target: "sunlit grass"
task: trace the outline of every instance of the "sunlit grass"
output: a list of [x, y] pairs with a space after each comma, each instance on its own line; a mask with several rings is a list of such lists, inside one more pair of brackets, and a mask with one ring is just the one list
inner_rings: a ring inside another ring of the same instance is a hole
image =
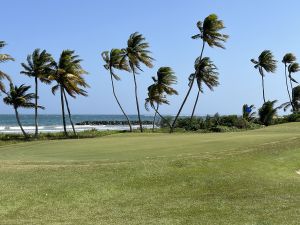
[[165, 133], [133, 133], [115, 134], [99, 138], [85, 139], [40, 141], [12, 144], [0, 147], [0, 224], [149, 224], [200, 224], [223, 225], [247, 224], [251, 225], [270, 224], [291, 225], [299, 223], [300, 207], [300, 176], [296, 172], [300, 167], [300, 126], [296, 122], [246, 132], [213, 134]]

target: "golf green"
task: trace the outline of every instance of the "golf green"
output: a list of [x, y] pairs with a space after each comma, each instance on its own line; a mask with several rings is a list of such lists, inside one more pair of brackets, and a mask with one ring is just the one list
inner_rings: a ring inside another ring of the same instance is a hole
[[91, 139], [43, 141], [34, 141], [0, 146], [0, 224], [85, 224], [120, 224], [124, 225], [157, 224], [167, 225], [184, 224], [231, 225], [293, 225], [299, 224], [300, 206], [300, 176], [297, 172], [300, 168], [300, 123], [291, 123], [243, 132], [199, 134], [194, 133], [156, 134], [119, 134]]

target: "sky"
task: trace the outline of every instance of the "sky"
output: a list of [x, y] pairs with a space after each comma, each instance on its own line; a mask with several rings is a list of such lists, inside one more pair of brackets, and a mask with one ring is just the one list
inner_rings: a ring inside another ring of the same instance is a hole
[[[227, 27], [222, 31], [230, 36], [225, 50], [207, 47], [204, 52], [204, 56], [210, 57], [218, 67], [220, 85], [212, 92], [205, 88], [200, 97], [196, 113], [197, 115], [216, 114], [241, 114], [242, 104], [254, 104], [258, 109], [263, 103], [260, 77], [250, 61], [251, 57], [256, 59], [263, 50], [268, 49], [272, 51], [278, 61], [278, 67], [275, 74], [266, 74], [265, 89], [267, 100], [278, 100], [278, 105], [288, 100], [284, 81], [284, 67], [281, 61], [284, 54], [290, 51], [300, 57], [300, 47], [299, 43], [300, 29], [300, 1], [296, 0], [279, 1], [275, 0], [245, 0], [241, 1], [233, 0], [162, 0], [143, 1], [139, 0], [43, 0], [12, 0], [6, 1], [0, 0], [2, 21], [0, 29], [0, 40], [5, 40], [8, 44], [0, 53], [8, 53], [15, 58], [15, 62], [1, 63], [0, 69], [10, 75], [16, 84], [24, 84], [33, 85], [33, 79], [21, 75], [21, 63], [25, 61], [27, 55], [33, 52], [35, 48], [46, 49], [57, 60], [62, 50], [67, 49], [73, 49], [83, 59], [82, 67], [90, 73], [85, 77], [91, 87], [88, 91], [89, 96], [70, 99], [70, 106], [73, 114], [121, 114], [112, 94], [110, 79], [108, 72], [104, 69], [101, 57], [101, 51], [125, 47], [130, 34], [137, 31], [143, 34], [149, 43], [153, 58], [155, 58], [154, 68], [150, 69], [144, 67], [144, 72], [140, 73], [137, 78], [140, 105], [142, 114], [150, 114], [144, 108], [144, 100], [147, 94], [147, 88], [152, 82], [151, 77], [155, 75], [159, 67], [164, 66], [172, 67], [179, 81], [174, 87], [179, 91], [179, 96], [170, 97], [170, 105], [160, 106], [162, 114], [176, 114], [188, 88], [188, 77], [193, 71], [194, 60], [200, 55], [201, 47], [201, 40], [191, 40], [192, 35], [198, 33], [196, 22], [215, 12]], [[133, 79], [132, 75], [126, 72], [119, 72], [122, 80], [116, 83], [117, 94], [127, 114], [136, 114]], [[50, 114], [60, 114], [60, 99], [58, 95], [53, 96], [51, 92], [51, 86], [41, 84], [40, 93], [40, 104], [47, 108], [41, 113]], [[196, 94], [196, 85], [181, 114], [186, 115], [191, 113]], [[14, 113], [12, 108], [1, 103], [0, 114]], [[21, 113], [33, 113], [33, 111], [26, 109]], [[300, 72], [295, 78], [300, 77]]]

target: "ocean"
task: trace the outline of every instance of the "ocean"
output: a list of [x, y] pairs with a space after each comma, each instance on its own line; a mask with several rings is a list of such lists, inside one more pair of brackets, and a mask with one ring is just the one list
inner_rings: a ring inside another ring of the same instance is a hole
[[[61, 115], [45, 114], [40, 114], [38, 120], [39, 128], [39, 132], [47, 133], [54, 132], [59, 132], [63, 131], [62, 120]], [[71, 116], [74, 124], [86, 121], [126, 121], [125, 117], [122, 115], [76, 115], [76, 114]], [[0, 133], [20, 133], [21, 131], [17, 123], [15, 115], [11, 114], [0, 114]], [[75, 125], [76, 131], [81, 131], [93, 129], [100, 130], [127, 130], [130, 128], [126, 125]], [[34, 114], [26, 114], [24, 115], [20, 115], [21, 122], [25, 131], [29, 133], [35, 133]], [[145, 121], [152, 121], [153, 116], [141, 115], [141, 119]], [[129, 119], [133, 121], [137, 121], [138, 119], [137, 115], [129, 115]], [[71, 131], [71, 125], [70, 125], [68, 116], [66, 116], [67, 129]], [[138, 125], [133, 125], [133, 129], [138, 129]], [[152, 125], [144, 125], [145, 128], [150, 128]]]

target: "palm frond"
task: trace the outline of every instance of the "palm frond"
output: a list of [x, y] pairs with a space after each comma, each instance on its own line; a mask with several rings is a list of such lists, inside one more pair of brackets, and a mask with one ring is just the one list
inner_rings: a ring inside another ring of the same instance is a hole
[[197, 26], [200, 32], [201, 33], [192, 36], [192, 39], [198, 39], [200, 38], [204, 41], [211, 47], [217, 47], [225, 49], [225, 47], [222, 43], [226, 42], [229, 37], [229, 36], [225, 34], [219, 33], [221, 30], [225, 28], [223, 21], [218, 19], [218, 16], [215, 14], [211, 14], [204, 19], [204, 22], [200, 21], [197, 22]]
[[212, 92], [213, 90], [213, 88], [219, 85], [218, 77], [219, 73], [217, 72], [217, 68], [213, 62], [211, 61], [209, 57], [206, 57], [202, 58], [198, 57], [195, 61], [195, 66], [194, 64], [195, 72], [195, 77], [198, 85], [199, 91], [203, 92], [202, 84], [205, 84]]
[[292, 53], [288, 53], [286, 54], [285, 54], [282, 60], [283, 63], [288, 64], [292, 63], [296, 61], [296, 56]]

